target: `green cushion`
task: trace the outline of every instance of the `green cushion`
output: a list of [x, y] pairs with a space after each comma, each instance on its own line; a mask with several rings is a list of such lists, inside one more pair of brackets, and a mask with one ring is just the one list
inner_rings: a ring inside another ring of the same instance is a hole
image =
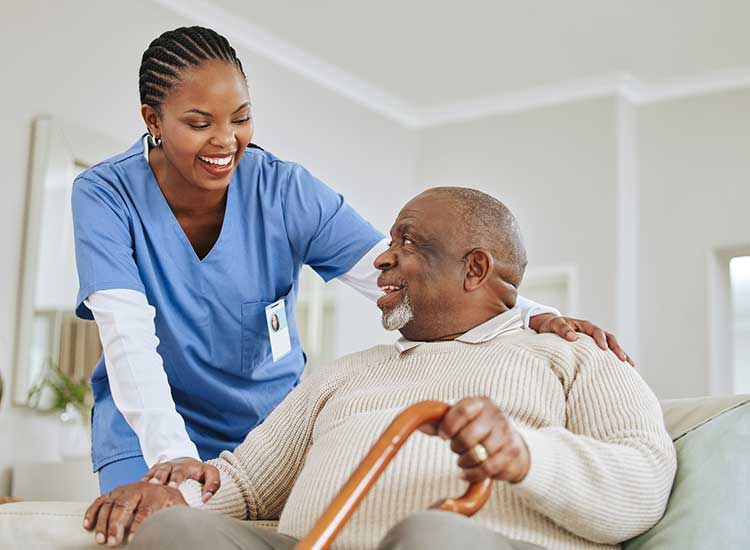
[[750, 548], [750, 396], [736, 396], [729, 398], [708, 398], [663, 402], [665, 421], [676, 444], [678, 466], [675, 481], [664, 517], [649, 531], [625, 543], [624, 550], [672, 549], [677, 550], [725, 550]]

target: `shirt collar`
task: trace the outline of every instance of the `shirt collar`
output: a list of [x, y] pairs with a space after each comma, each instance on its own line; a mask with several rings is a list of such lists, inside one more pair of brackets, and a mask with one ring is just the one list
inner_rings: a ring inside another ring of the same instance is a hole
[[[524, 325], [521, 313], [514, 308], [492, 318], [468, 331], [454, 340], [471, 344], [477, 344], [485, 342], [502, 335], [522, 329]], [[411, 341], [401, 336], [394, 344], [399, 354], [429, 342]]]

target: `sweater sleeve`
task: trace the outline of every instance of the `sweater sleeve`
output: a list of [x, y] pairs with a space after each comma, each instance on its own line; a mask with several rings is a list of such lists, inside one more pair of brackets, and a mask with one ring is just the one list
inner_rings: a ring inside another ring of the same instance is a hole
[[597, 349], [588, 339], [583, 339], [571, 346], [573, 354], [565, 359], [563, 354], [551, 354], [552, 362], [570, 361], [574, 363], [573, 378], [568, 389], [566, 410], [567, 428], [551, 427], [537, 429], [519, 428], [530, 451], [531, 467], [523, 481], [511, 487], [531, 506], [563, 528], [590, 541], [607, 544], [616, 544], [642, 533], [656, 523], [662, 516], [667, 503], [676, 469], [676, 452], [664, 425], [661, 408], [654, 394], [633, 368], [617, 360], [614, 354]]
[[268, 417], [265, 421], [249, 433], [244, 442], [233, 451], [224, 451], [218, 458], [207, 462], [218, 468], [221, 478], [221, 486], [215, 495], [204, 505], [201, 500], [201, 485], [192, 480], [187, 480], [179, 486], [186, 501], [190, 506], [218, 512], [240, 519], [277, 519], [280, 514], [303, 465], [312, 440], [315, 421], [327, 401], [344, 378], [335, 368], [328, 372], [310, 376], [294, 389]]

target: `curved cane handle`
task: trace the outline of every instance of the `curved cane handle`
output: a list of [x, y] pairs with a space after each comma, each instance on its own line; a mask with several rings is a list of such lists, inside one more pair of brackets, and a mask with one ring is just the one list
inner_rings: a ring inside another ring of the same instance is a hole
[[[409, 436], [424, 423], [441, 419], [450, 408], [447, 404], [437, 401], [423, 401], [413, 405], [398, 415], [384, 432], [316, 523], [306, 537], [297, 544], [295, 550], [324, 550], [330, 545], [361, 501]], [[468, 489], [461, 497], [454, 499], [446, 499], [432, 505], [431, 508], [437, 508], [466, 515], [472, 515], [480, 509], [490, 496], [491, 480], [487, 479], [481, 482], [471, 484]]]

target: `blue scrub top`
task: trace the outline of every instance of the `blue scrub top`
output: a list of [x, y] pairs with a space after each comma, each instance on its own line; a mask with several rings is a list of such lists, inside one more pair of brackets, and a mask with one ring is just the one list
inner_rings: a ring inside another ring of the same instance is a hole
[[[203, 460], [214, 458], [223, 450], [232, 450], [296, 385], [305, 363], [295, 319], [299, 272], [303, 264], [308, 264], [326, 281], [345, 273], [383, 237], [337, 194], [299, 165], [281, 160], [255, 147], [246, 149], [229, 186], [223, 228], [213, 248], [203, 259], [199, 259], [165, 199], [145, 158], [141, 139], [126, 152], [85, 170], [75, 181], [72, 200], [79, 285], [76, 314], [85, 320], [94, 318], [83, 302], [93, 292], [110, 289], [130, 289], [143, 292], [156, 311], [155, 324], [158, 346], [175, 403]], [[103, 356], [91, 377], [95, 403], [92, 420], [92, 457], [94, 470], [119, 459], [141, 455], [139, 440], [113, 402]], [[272, 359], [264, 307], [284, 297], [292, 351], [275, 363]]]

